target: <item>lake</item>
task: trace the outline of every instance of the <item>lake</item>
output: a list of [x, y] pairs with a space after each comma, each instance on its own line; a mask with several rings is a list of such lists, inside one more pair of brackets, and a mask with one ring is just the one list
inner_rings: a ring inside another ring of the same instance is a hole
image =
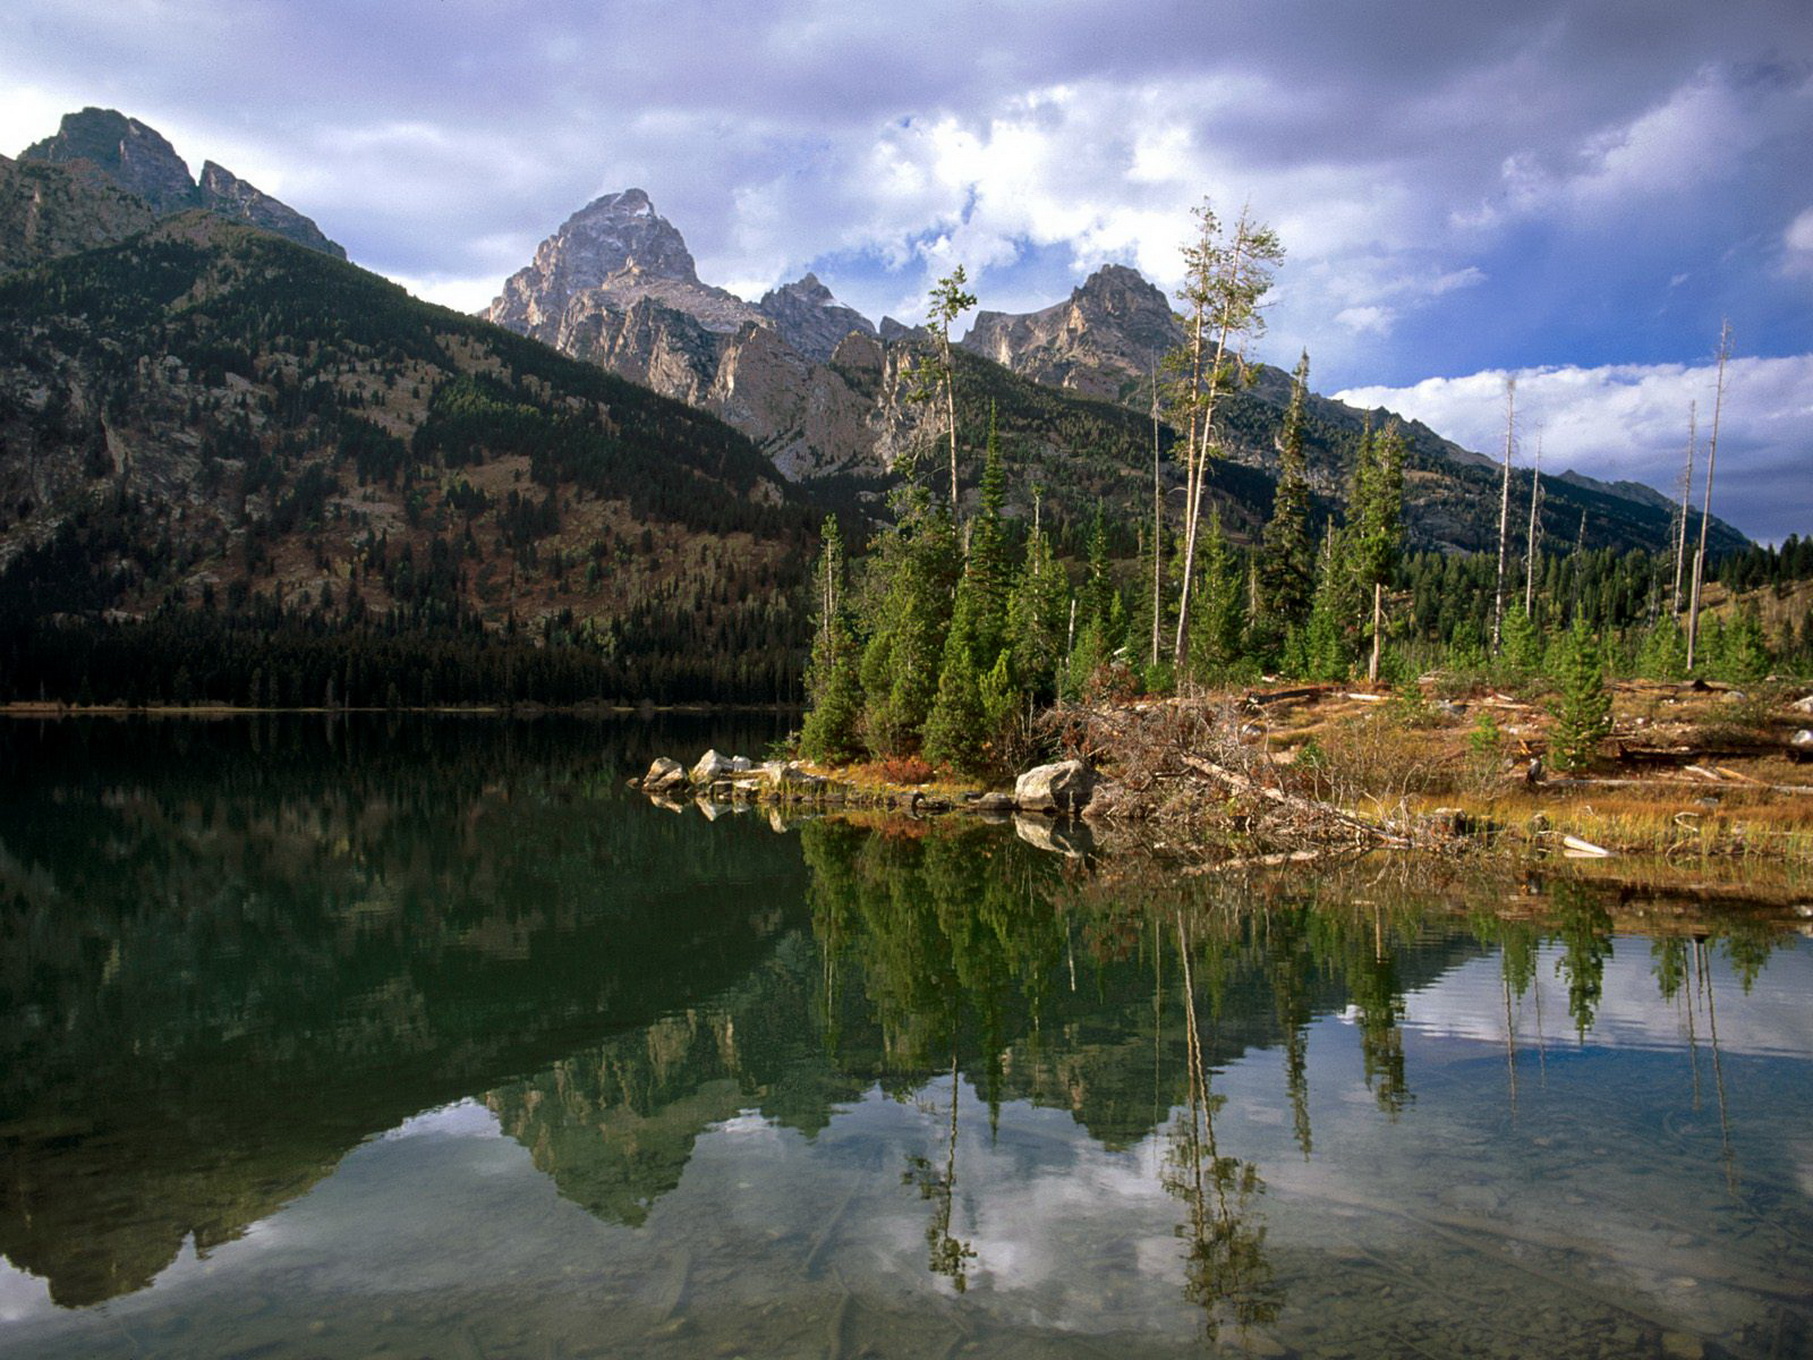
[[1063, 854], [980, 820], [791, 823], [763, 812], [656, 807], [623, 783], [657, 754], [762, 753], [786, 719], [349, 716], [6, 723], [0, 732], [0, 1348], [6, 1357], [1165, 1356], [1802, 1356], [1813, 1354], [1813, 957], [1799, 911], [1541, 874], [1395, 858], [1256, 877]]

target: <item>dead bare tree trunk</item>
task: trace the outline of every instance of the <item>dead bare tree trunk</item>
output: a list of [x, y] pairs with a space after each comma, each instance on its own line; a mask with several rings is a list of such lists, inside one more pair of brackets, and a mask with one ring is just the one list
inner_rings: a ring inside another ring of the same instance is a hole
[[1525, 591], [1524, 606], [1526, 618], [1534, 618], [1533, 601], [1535, 568], [1539, 538], [1540, 464], [1542, 448], [1540, 432], [1531, 475], [1531, 491], [1525, 566]]
[[1155, 359], [1152, 381], [1152, 403], [1151, 408], [1153, 447], [1153, 495], [1154, 499], [1152, 628], [1151, 632], [1150, 663], [1155, 669], [1159, 663], [1162, 625], [1163, 539], [1163, 496], [1160, 469], [1160, 426], [1157, 364]]
[[1509, 375], [1505, 380], [1506, 408], [1506, 429], [1501, 487], [1501, 508], [1498, 539], [1498, 551], [1492, 636], [1492, 649], [1496, 654], [1501, 644], [1508, 548], [1508, 518], [1510, 498], [1510, 476], [1514, 442], [1515, 394], [1516, 378]]
[[1373, 588], [1371, 649], [1368, 668], [1368, 684], [1377, 684], [1381, 660], [1383, 628], [1382, 623], [1382, 603], [1383, 583], [1375, 581]]
[[1698, 548], [1695, 555], [1686, 650], [1687, 667], [1690, 671], [1695, 663], [1695, 656], [1713, 483], [1727, 364], [1731, 349], [1731, 325], [1726, 321], [1722, 326], [1718, 351], [1714, 417], [1709, 445], [1708, 462]]
[[1671, 618], [1679, 619], [1680, 601], [1685, 565], [1688, 519], [1693, 477], [1694, 454], [1697, 441], [1697, 400], [1690, 404], [1689, 429], [1684, 470], [1680, 486], [1680, 500], [1675, 530], [1676, 546], [1674, 578], [1670, 606]]

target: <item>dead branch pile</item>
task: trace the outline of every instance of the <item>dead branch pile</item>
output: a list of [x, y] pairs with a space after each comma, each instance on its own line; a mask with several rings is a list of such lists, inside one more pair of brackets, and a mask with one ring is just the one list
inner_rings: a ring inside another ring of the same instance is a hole
[[1045, 733], [1068, 755], [1085, 760], [1111, 781], [1111, 792], [1085, 814], [1176, 823], [1235, 834], [1248, 843], [1269, 848], [1356, 847], [1405, 844], [1404, 838], [1315, 797], [1307, 776], [1272, 761], [1266, 747], [1265, 717], [1260, 709], [1223, 700], [1177, 699], [1111, 706], [1058, 705], [1044, 716]]

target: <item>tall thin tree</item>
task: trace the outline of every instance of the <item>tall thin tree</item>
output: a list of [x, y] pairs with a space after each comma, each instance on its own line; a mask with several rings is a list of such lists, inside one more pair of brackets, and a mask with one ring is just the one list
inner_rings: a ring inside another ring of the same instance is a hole
[[1698, 547], [1694, 561], [1687, 641], [1687, 666], [1690, 671], [1694, 666], [1712, 493], [1727, 367], [1731, 351], [1731, 328], [1728, 320], [1722, 324], [1718, 350], [1714, 416], [1709, 444], [1708, 461]]
[[1515, 438], [1515, 396], [1516, 378], [1508, 375], [1505, 380], [1506, 428], [1501, 485], [1501, 499], [1492, 637], [1492, 650], [1497, 653], [1501, 642], [1508, 549], [1508, 520], [1510, 497], [1510, 477]]
[[1161, 474], [1160, 410], [1159, 401], [1158, 366], [1155, 362], [1152, 378], [1151, 412], [1153, 465], [1153, 518], [1152, 541], [1153, 576], [1152, 587], [1152, 617], [1150, 647], [1150, 665], [1155, 668], [1159, 664], [1163, 613], [1162, 596], [1164, 560], [1163, 493]]
[[953, 523], [957, 522], [959, 497], [958, 478], [958, 427], [955, 406], [955, 376], [950, 334], [951, 325], [963, 312], [976, 305], [977, 298], [965, 289], [967, 279], [964, 265], [958, 264], [950, 274], [938, 280], [930, 290], [927, 326], [935, 342], [936, 353], [933, 359], [914, 368], [910, 399], [918, 401], [942, 400], [945, 411], [949, 449], [950, 477], [950, 510]]
[[1304, 445], [1304, 423], [1310, 358], [1305, 350], [1293, 374], [1292, 395], [1276, 445], [1281, 463], [1271, 516], [1264, 529], [1257, 571], [1258, 596], [1254, 613], [1271, 633], [1279, 637], [1305, 623], [1314, 586], [1314, 546], [1309, 535], [1309, 493]]
[[1540, 470], [1542, 447], [1541, 435], [1539, 430], [1535, 455], [1531, 471], [1531, 489], [1527, 539], [1526, 544], [1524, 610], [1526, 617], [1533, 617], [1535, 574], [1540, 531], [1538, 511], [1541, 497]]
[[1186, 451], [1187, 468], [1183, 574], [1180, 588], [1173, 660], [1181, 672], [1186, 661], [1189, 642], [1190, 591], [1204, 503], [1208, 464], [1215, 444], [1216, 416], [1220, 402], [1245, 379], [1244, 345], [1263, 331], [1262, 300], [1271, 287], [1273, 272], [1284, 256], [1277, 234], [1244, 209], [1230, 240], [1221, 240], [1214, 216], [1206, 203], [1197, 211], [1201, 228], [1196, 242], [1185, 250], [1186, 272], [1185, 296], [1197, 308], [1196, 317], [1208, 316], [1213, 330], [1212, 358], [1200, 330], [1192, 343], [1198, 361], [1192, 386], [1183, 396], [1192, 418], [1193, 443]]
[[1690, 402], [1690, 417], [1684, 469], [1680, 484], [1680, 497], [1675, 526], [1675, 566], [1670, 605], [1670, 616], [1678, 619], [1685, 566], [1689, 513], [1697, 438], [1697, 400]]

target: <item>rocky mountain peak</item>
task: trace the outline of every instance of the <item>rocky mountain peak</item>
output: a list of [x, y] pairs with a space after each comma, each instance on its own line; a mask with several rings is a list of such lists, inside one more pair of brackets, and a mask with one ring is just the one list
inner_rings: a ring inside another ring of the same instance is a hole
[[799, 280], [768, 292], [757, 305], [757, 310], [770, 321], [781, 336], [801, 354], [815, 362], [827, 362], [843, 338], [854, 331], [869, 336], [877, 334], [874, 324], [852, 308], [840, 303], [814, 273], [809, 272]]
[[187, 166], [167, 139], [154, 129], [115, 110], [91, 107], [63, 116], [58, 133], [27, 148], [21, 158], [63, 164], [85, 160], [102, 170], [117, 184], [148, 202], [159, 214], [180, 211], [197, 205], [196, 186]]
[[1181, 333], [1165, 295], [1135, 270], [1118, 264], [1099, 268], [1064, 301], [1030, 314], [980, 311], [962, 345], [1042, 383], [1070, 388], [1088, 395], [1117, 401], [1127, 386], [1150, 374], [1158, 357], [1181, 342]]
[[323, 234], [312, 220], [210, 160], [204, 163], [199, 189], [203, 205], [220, 216], [259, 227], [342, 260], [346, 258], [345, 250]]
[[20, 159], [58, 165], [70, 170], [93, 174], [142, 201], [159, 217], [201, 207], [230, 220], [243, 222], [344, 260], [345, 250], [325, 236], [312, 220], [245, 182], [211, 160], [205, 163], [199, 185], [191, 176], [187, 165], [160, 132], [115, 110], [90, 107], [63, 117], [58, 133], [27, 148]]
[[694, 261], [679, 231], [657, 213], [645, 190], [633, 188], [597, 198], [568, 218], [556, 232], [541, 243], [530, 264], [510, 277], [487, 313], [490, 320], [523, 333], [549, 339], [575, 296], [619, 282], [665, 280], [684, 285], [700, 286]]

